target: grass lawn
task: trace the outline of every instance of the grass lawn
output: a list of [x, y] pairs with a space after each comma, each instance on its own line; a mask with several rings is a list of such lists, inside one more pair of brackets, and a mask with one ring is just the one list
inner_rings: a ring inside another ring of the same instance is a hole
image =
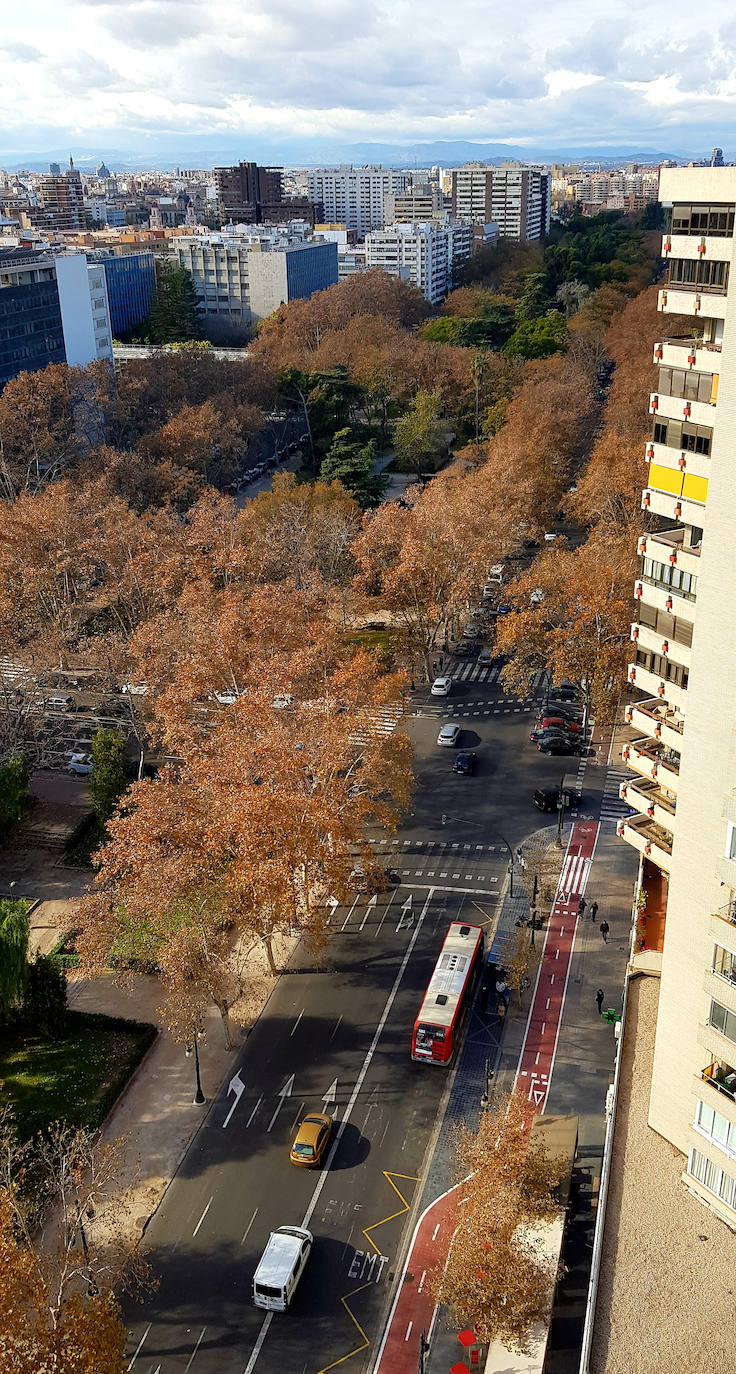
[[26, 1139], [55, 1120], [62, 1119], [75, 1126], [94, 1128], [100, 1125], [156, 1034], [152, 1025], [98, 1015], [69, 1011], [67, 1032], [63, 1039], [53, 1040], [24, 1028], [15, 1028], [0, 1035], [0, 1079], [3, 1083], [2, 1100], [10, 1098], [14, 1107], [19, 1138]]
[[390, 628], [379, 630], [359, 630], [350, 632], [345, 635], [345, 641], [349, 644], [353, 644], [373, 650], [379, 649], [388, 652], [394, 648], [395, 636]]

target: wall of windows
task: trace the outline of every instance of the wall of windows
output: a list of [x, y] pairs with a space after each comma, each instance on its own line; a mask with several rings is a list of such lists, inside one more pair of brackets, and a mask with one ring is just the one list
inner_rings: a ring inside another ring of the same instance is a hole
[[694, 601], [696, 598], [697, 576], [683, 570], [676, 565], [667, 564], [645, 557], [643, 561], [642, 580], [664, 588], [671, 588], [686, 599]]
[[671, 419], [655, 419], [653, 426], [652, 441], [685, 451], [695, 452], [708, 456], [710, 453], [713, 430], [710, 426], [698, 425]]
[[736, 1191], [736, 1178], [727, 1173], [694, 1148], [690, 1148], [687, 1172], [708, 1190], [726, 1203], [729, 1207], [733, 1207]]
[[736, 1044], [736, 1014], [713, 999], [711, 1003], [709, 1018], [709, 1025], [721, 1033]]
[[736, 983], [736, 955], [729, 950], [715, 943], [712, 968], [715, 973], [732, 983]]
[[718, 375], [684, 368], [676, 368], [661, 366], [659, 371], [658, 394], [693, 401], [699, 401], [710, 404], [716, 404], [718, 388]]
[[695, 1128], [708, 1139], [733, 1157], [736, 1156], [736, 1126], [714, 1108], [698, 1099], [694, 1124]]
[[676, 234], [700, 236], [706, 235], [732, 237], [734, 232], [734, 207], [719, 205], [674, 205], [671, 214], [671, 233]]
[[669, 268], [665, 284], [675, 287], [680, 286], [692, 289], [710, 291], [725, 294], [728, 288], [729, 262], [697, 259], [672, 259], [669, 264]]

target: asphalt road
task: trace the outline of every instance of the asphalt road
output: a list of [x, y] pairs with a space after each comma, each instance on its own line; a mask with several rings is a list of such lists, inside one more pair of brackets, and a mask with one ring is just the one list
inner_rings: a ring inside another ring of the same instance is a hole
[[[508, 851], [543, 822], [530, 801], [535, 786], [557, 782], [563, 769], [576, 772], [577, 759], [547, 759], [527, 742], [535, 703], [506, 700], [496, 681], [459, 681], [448, 700], [432, 699], [425, 689], [414, 693], [407, 724], [416, 749], [417, 788], [412, 812], [396, 839], [375, 843], [400, 878], [400, 885], [370, 906], [364, 897], [332, 915], [333, 938], [317, 960], [297, 954], [231, 1068], [238, 1080], [220, 1091], [146, 1235], [160, 1288], [146, 1306], [130, 1308], [130, 1368], [142, 1374], [319, 1374], [336, 1367], [363, 1374], [372, 1360], [403, 1235], [448, 1080], [445, 1071], [413, 1064], [408, 1054], [412, 1024], [448, 924], [454, 919], [492, 920], [507, 875]], [[251, 1279], [271, 1229], [282, 1224], [307, 1224], [315, 1236], [315, 1248], [288, 1315], [267, 1316], [251, 1304]], [[333, 1148], [322, 1171], [298, 1170], [289, 1164], [288, 1147], [302, 1114], [325, 1104], [337, 1119]], [[462, 746], [478, 750], [478, 772], [470, 778], [451, 773], [454, 751], [436, 746], [437, 731], [448, 717], [463, 725]]]

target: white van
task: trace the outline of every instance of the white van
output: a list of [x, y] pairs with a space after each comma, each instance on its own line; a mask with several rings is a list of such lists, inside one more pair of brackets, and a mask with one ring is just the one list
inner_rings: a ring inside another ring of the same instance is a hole
[[53, 695], [47, 698], [46, 704], [49, 709], [57, 711], [68, 711], [72, 709], [74, 704], [73, 697], [65, 695]]
[[255, 1305], [269, 1311], [286, 1312], [310, 1254], [313, 1242], [312, 1232], [304, 1228], [293, 1226], [283, 1226], [272, 1232], [255, 1272], [253, 1280], [253, 1300]]

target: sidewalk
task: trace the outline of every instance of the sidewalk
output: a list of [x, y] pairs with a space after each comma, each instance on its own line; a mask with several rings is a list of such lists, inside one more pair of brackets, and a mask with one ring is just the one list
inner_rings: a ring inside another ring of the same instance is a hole
[[[123, 1140], [123, 1160], [116, 1193], [99, 1211], [91, 1227], [114, 1231], [118, 1239], [123, 1233], [132, 1244], [139, 1239], [176, 1171], [188, 1145], [220, 1091], [222, 1083], [233, 1069], [247, 1031], [232, 1021], [231, 1030], [236, 1049], [229, 1051], [224, 1048], [221, 1018], [214, 1005], [208, 1015], [206, 1031], [198, 1046], [202, 1087], [206, 1100], [204, 1105], [194, 1105], [195, 1063], [164, 1028], [157, 1010], [163, 1000], [161, 985], [154, 976], [136, 976], [131, 992], [117, 987], [109, 975], [92, 980], [70, 977], [68, 1003], [74, 1010], [93, 1012], [154, 1023], [160, 1032], [106, 1121], [102, 1133], [105, 1141]], [[253, 972], [249, 994], [250, 1024], [255, 1021], [265, 1005], [277, 980], [267, 973], [265, 956], [258, 946], [253, 951]], [[293, 951], [295, 941], [274, 941], [274, 954], [279, 967], [283, 967]]]

